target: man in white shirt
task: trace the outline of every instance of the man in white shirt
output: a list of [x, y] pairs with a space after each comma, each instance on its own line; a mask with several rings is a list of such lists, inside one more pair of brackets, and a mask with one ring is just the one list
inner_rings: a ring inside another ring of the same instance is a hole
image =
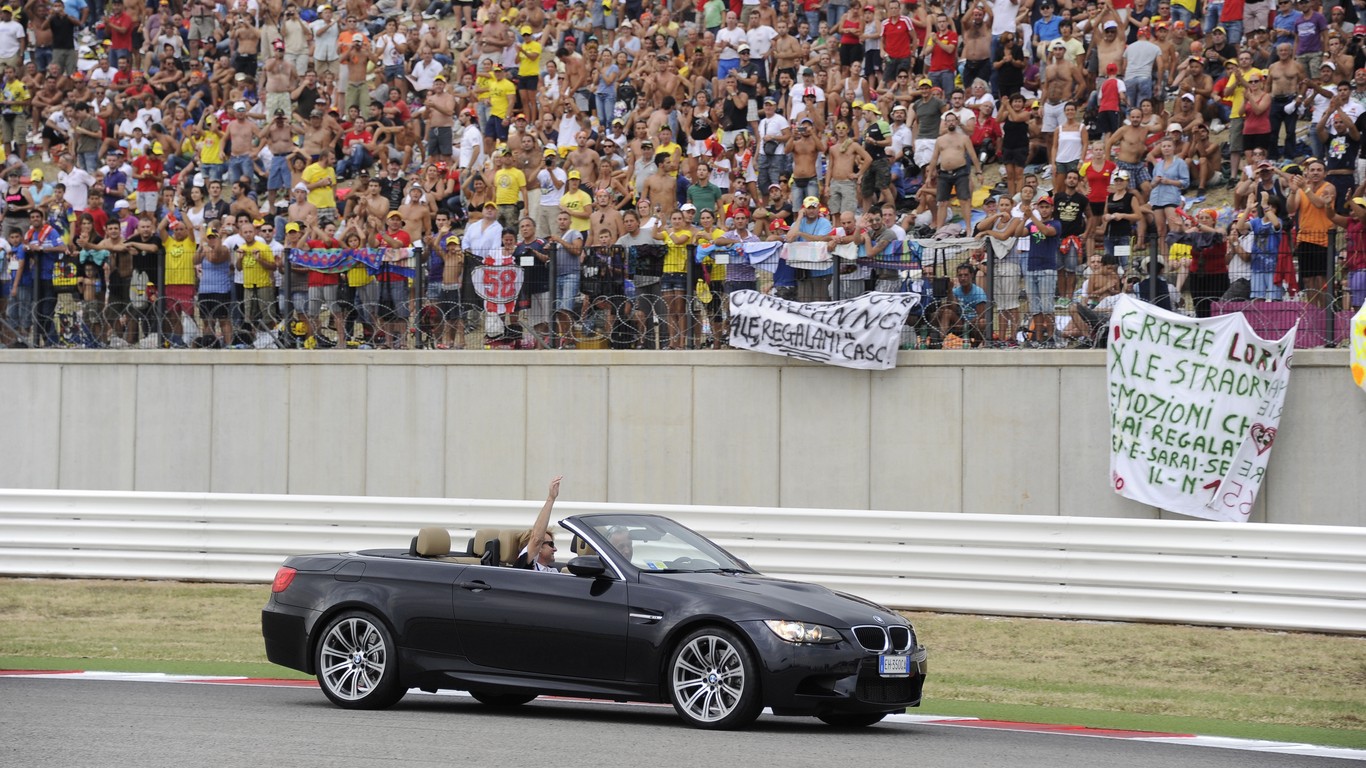
[[410, 79], [414, 89], [421, 95], [432, 89], [436, 77], [444, 72], [444, 65], [434, 59], [431, 49], [425, 49], [420, 59], [413, 64]]
[[24, 48], [27, 42], [27, 36], [24, 26], [13, 19], [13, 12], [9, 5], [0, 7], [0, 68], [7, 67], [13, 67], [17, 70], [22, 68]]
[[776, 100], [770, 96], [764, 99], [763, 116], [759, 121], [758, 132], [757, 184], [759, 189], [767, 189], [769, 184], [777, 182], [788, 174], [790, 167], [790, 159], [786, 153], [785, 144], [791, 136], [791, 125], [787, 118], [776, 112]]
[[536, 181], [540, 191], [539, 203], [532, 217], [536, 225], [536, 237], [548, 237], [555, 233], [555, 220], [559, 210], [559, 204], [567, 182], [566, 172], [559, 165], [559, 156], [555, 149], [547, 148], [543, 154], [544, 166], [536, 175]]
[[64, 200], [74, 211], [86, 211], [88, 204], [89, 189], [96, 183], [94, 177], [85, 171], [75, 166], [73, 157], [69, 154], [63, 154], [59, 161], [59, 167], [58, 182], [65, 186]]
[[825, 103], [826, 99], [825, 92], [816, 83], [814, 70], [810, 67], [805, 67], [800, 71], [800, 75], [797, 83], [793, 85], [789, 93], [789, 120], [795, 120], [797, 114], [803, 107], [802, 97], [808, 89], [814, 89], [817, 104]]
[[714, 47], [720, 51], [718, 62], [717, 79], [724, 79], [729, 71], [739, 65], [740, 61], [738, 47], [742, 44], [748, 44], [747, 32], [738, 25], [738, 19], [735, 13], [731, 11], [727, 11], [723, 28], [716, 32]]
[[459, 114], [459, 121], [462, 127], [460, 135], [459, 166], [462, 172], [468, 171], [473, 165], [477, 164], [482, 153], [483, 138], [477, 123], [477, 114], [472, 108], [467, 108]]

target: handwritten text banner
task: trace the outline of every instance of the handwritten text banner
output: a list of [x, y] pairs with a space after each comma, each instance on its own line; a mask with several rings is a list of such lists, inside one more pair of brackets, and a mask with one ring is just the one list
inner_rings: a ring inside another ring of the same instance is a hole
[[748, 290], [729, 294], [731, 316], [729, 342], [734, 347], [860, 369], [884, 370], [894, 368], [902, 328], [910, 311], [917, 304], [918, 296], [912, 294], [870, 293], [846, 301], [798, 303]]

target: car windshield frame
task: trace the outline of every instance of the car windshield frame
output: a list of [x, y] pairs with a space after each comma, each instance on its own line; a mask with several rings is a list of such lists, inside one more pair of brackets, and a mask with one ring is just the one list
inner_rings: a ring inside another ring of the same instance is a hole
[[[563, 522], [574, 523], [571, 529], [578, 531], [600, 556], [604, 555], [613, 562], [641, 573], [736, 573], [757, 574], [755, 570], [745, 562], [706, 537], [670, 518], [658, 515], [601, 513], [574, 516]], [[613, 531], [624, 527], [631, 535], [632, 553], [630, 557], [612, 545]]]

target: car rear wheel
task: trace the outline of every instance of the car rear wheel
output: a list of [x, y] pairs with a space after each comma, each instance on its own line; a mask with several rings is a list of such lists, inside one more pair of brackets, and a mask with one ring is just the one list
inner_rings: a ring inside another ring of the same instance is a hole
[[389, 707], [401, 699], [406, 691], [399, 686], [395, 645], [386, 626], [370, 613], [354, 611], [339, 614], [328, 623], [317, 646], [316, 659], [317, 678], [324, 693], [335, 705], [350, 709], [380, 709]]
[[525, 704], [537, 698], [535, 694], [494, 693], [482, 691], [469, 691], [472, 697], [483, 704], [494, 707], [513, 707]]
[[831, 713], [817, 716], [819, 720], [829, 725], [842, 728], [857, 728], [871, 726], [886, 718], [887, 713]]
[[707, 729], [731, 729], [743, 727], [756, 719], [762, 707], [756, 663], [746, 645], [731, 631], [717, 627], [707, 627], [687, 635], [675, 648], [669, 660], [667, 687], [671, 701], [679, 715], [692, 726]]

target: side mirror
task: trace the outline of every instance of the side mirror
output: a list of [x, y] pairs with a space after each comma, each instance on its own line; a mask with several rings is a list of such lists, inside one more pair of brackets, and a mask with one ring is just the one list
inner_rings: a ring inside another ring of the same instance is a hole
[[570, 573], [576, 576], [597, 578], [601, 576], [606, 572], [606, 568], [599, 556], [583, 556], [575, 558], [569, 562], [567, 568]]

